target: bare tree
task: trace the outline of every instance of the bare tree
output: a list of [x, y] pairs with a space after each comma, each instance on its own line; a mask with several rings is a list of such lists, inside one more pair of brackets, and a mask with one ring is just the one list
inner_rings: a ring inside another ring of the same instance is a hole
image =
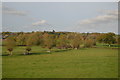
[[14, 37], [8, 37], [5, 41], [6, 46], [8, 51], [9, 51], [9, 55], [12, 55], [12, 50], [13, 52], [15, 45], [16, 47], [16, 43]]

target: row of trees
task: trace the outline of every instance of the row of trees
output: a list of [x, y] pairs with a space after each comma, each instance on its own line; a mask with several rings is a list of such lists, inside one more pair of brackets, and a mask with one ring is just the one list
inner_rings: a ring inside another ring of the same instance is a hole
[[109, 46], [112, 44], [119, 43], [120, 37], [116, 35], [113, 33], [82, 33], [66, 32], [39, 32], [25, 33], [21, 32], [23, 33], [15, 33], [10, 35], [5, 39], [3, 40], [4, 44], [7, 48], [10, 53], [11, 56], [12, 54], [13, 49], [16, 45], [19, 46], [26, 46], [26, 54], [29, 54], [29, 51], [31, 51], [31, 46], [40, 46], [44, 48], [48, 48], [50, 53], [50, 51], [53, 47], [61, 49], [67, 49], [69, 48], [74, 49], [78, 49], [84, 47], [91, 47], [96, 45], [96, 42], [109, 44]]

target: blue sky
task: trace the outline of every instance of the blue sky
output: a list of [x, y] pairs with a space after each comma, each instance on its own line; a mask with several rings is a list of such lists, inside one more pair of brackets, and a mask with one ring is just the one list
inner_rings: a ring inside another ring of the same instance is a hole
[[117, 18], [117, 12], [118, 6], [116, 1], [116, 3], [114, 2], [4, 2], [2, 6], [3, 8], [2, 13], [3, 11], [2, 26], [2, 31], [22, 31], [26, 32], [31, 31], [36, 31], [53, 30], [53, 29], [56, 31], [68, 31], [73, 32], [71, 31], [78, 32], [113, 32], [118, 33]]

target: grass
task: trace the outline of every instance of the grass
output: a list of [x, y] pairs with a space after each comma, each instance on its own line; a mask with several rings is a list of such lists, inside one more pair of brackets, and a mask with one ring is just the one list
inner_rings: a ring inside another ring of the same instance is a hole
[[111, 44], [111, 46], [109, 47], [109, 45], [104, 43], [97, 43], [96, 46], [99, 47], [104, 48], [120, 48], [120, 45], [118, 44]]
[[25, 47], [19, 47], [15, 48], [14, 53], [13, 51], [13, 56], [5, 56], [7, 53], [5, 49], [5, 47], [3, 47], [3, 78], [117, 78], [118, 76], [118, 50], [116, 49], [109, 49], [97, 48], [93, 48], [74, 50], [65, 50], [53, 49], [51, 53], [45, 51], [47, 50], [36, 46], [33, 47], [32, 48], [32, 55], [22, 55], [23, 52]]

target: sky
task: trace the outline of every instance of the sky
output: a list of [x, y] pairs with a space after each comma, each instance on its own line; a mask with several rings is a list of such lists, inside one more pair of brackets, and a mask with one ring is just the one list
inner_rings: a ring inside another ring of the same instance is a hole
[[58, 31], [77, 32], [101, 32], [99, 33], [107, 32], [111, 32], [118, 33], [118, 3], [116, 2], [3, 2], [2, 5], [2, 31], [9, 31], [18, 32], [22, 31], [26, 32], [35, 31], [51, 31], [53, 30]]

